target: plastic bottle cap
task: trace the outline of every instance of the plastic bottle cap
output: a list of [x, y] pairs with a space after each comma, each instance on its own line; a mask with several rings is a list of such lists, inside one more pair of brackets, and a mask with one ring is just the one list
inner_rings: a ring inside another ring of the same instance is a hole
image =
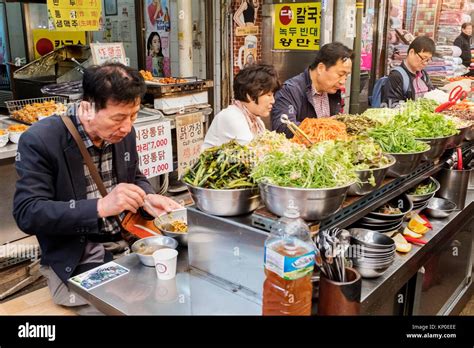
[[296, 209], [287, 209], [284, 213], [284, 217], [295, 219], [300, 217], [299, 211]]

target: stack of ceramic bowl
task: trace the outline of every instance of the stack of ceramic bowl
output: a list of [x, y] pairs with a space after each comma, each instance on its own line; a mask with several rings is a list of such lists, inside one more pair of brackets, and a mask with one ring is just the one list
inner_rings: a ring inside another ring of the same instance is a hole
[[395, 257], [395, 251], [396, 247], [393, 239], [386, 236], [378, 232], [365, 229], [354, 228], [349, 230], [351, 234], [351, 248], [348, 249], [348, 258], [351, 259], [354, 268], [365, 278], [375, 278], [380, 276], [393, 264]]
[[413, 211], [419, 212], [424, 209], [428, 206], [430, 200], [434, 197], [435, 193], [439, 190], [440, 186], [439, 182], [435, 179], [431, 177], [426, 180], [421, 183], [421, 184], [425, 185], [430, 184], [430, 182], [434, 183], [435, 187], [435, 188], [432, 192], [425, 194], [418, 195], [406, 193], [411, 202], [413, 202]]
[[366, 215], [366, 216], [354, 223], [353, 227], [366, 229], [383, 233], [395, 231], [399, 229], [402, 225], [404, 218], [413, 208], [413, 204], [406, 195], [402, 195], [386, 203], [393, 207], [398, 207], [401, 211], [401, 213], [395, 214], [390, 214], [379, 212], [378, 209]]

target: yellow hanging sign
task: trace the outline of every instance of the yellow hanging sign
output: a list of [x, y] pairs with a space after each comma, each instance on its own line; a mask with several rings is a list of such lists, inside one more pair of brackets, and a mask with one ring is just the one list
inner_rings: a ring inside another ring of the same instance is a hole
[[311, 3], [297, 3], [279, 4], [275, 5], [274, 49], [279, 50], [319, 50], [320, 46], [321, 10], [321, 2], [313, 2]]
[[33, 32], [34, 49], [35, 59], [39, 58], [44, 55], [50, 52], [66, 45], [86, 45], [86, 34], [84, 31], [80, 32], [64, 32], [52, 31], [45, 29], [34, 29]]
[[103, 25], [102, 20], [102, 0], [47, 0], [49, 29], [51, 30], [64, 31], [99, 31]]

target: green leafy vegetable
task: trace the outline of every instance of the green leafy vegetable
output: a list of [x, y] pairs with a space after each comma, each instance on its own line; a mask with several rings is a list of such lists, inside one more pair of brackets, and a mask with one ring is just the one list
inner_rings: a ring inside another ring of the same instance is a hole
[[364, 115], [358, 115], [343, 114], [336, 116], [336, 120], [345, 123], [347, 132], [349, 135], [358, 135], [364, 133], [369, 129], [378, 126], [380, 123]]
[[272, 151], [265, 156], [255, 167], [252, 172], [251, 177], [258, 183], [264, 182], [284, 187], [307, 188], [331, 188], [348, 184], [357, 181], [357, 179], [352, 162], [351, 154], [336, 142], [332, 141], [325, 141], [317, 144], [309, 149], [301, 148], [293, 148], [288, 151]]
[[420, 141], [416, 140], [409, 130], [403, 127], [400, 127], [394, 119], [392, 121], [382, 126], [373, 129], [369, 131], [369, 136], [373, 138], [381, 147], [384, 152], [389, 153], [414, 153], [424, 151], [428, 149], [429, 145]]
[[217, 189], [234, 189], [247, 188], [256, 186], [254, 181], [249, 177], [254, 161], [253, 153], [245, 146], [240, 145], [236, 141], [232, 141], [223, 145], [206, 149], [200, 156], [199, 160], [192, 168], [187, 171], [182, 180], [186, 183], [198, 187]]
[[433, 181], [429, 180], [429, 182], [425, 182], [420, 184], [413, 189], [409, 191], [408, 192], [409, 195], [423, 195], [431, 193], [435, 191], [436, 189], [436, 185]]

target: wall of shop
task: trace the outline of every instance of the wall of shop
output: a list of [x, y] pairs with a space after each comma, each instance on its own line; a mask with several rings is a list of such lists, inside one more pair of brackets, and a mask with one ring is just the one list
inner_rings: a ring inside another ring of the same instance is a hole
[[104, 30], [98, 31], [92, 33], [92, 42], [123, 42], [127, 57], [130, 59], [130, 66], [138, 69], [137, 44], [136, 22], [135, 7], [135, 0], [117, 0], [117, 7], [114, 6], [106, 8], [106, 0], [102, 0], [104, 19]]
[[[193, 65], [194, 75], [200, 78], [206, 78], [206, 61], [205, 22], [206, 18], [205, 9], [205, 0], [192, 0], [192, 7], [193, 31]], [[177, 0], [170, 0], [170, 12], [171, 22], [170, 45], [171, 76], [179, 76], [179, 60], [178, 27], [178, 7]]]
[[25, 57], [27, 56], [24, 37], [23, 24], [21, 9], [21, 4], [18, 2], [6, 2], [6, 7], [8, 26], [8, 30], [10, 46], [11, 59], [13, 60], [17, 57]]

